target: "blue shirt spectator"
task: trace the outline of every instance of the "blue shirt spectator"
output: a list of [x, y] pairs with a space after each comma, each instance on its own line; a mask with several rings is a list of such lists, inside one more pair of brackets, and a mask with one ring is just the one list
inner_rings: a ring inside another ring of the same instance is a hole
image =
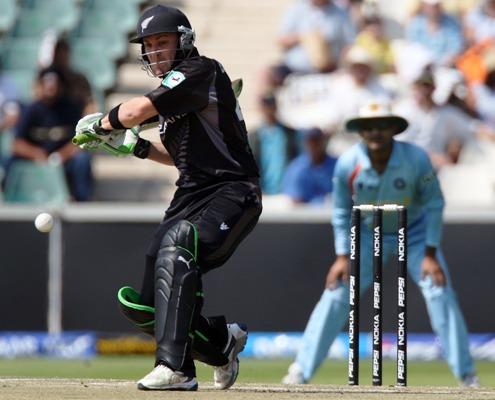
[[328, 155], [325, 150], [326, 146], [326, 139], [322, 131], [316, 128], [304, 132], [306, 151], [289, 164], [284, 180], [284, 184], [283, 193], [287, 195], [296, 203], [323, 204], [328, 195], [333, 191], [332, 180], [336, 159]]
[[[302, 0], [297, 2], [289, 8], [283, 18], [280, 33], [279, 43], [285, 48], [284, 64], [294, 72], [302, 72], [306, 73], [319, 72], [312, 63], [311, 56], [308, 46], [302, 45], [305, 35], [315, 33], [325, 41], [330, 58], [329, 62], [335, 67], [341, 55], [342, 50], [351, 44], [355, 37], [355, 27], [346, 10], [337, 6], [330, 0]], [[326, 69], [331, 69], [331, 65], [327, 65]]]
[[294, 159], [300, 152], [301, 146], [298, 132], [282, 124], [277, 117], [277, 109], [276, 100], [273, 94], [266, 94], [261, 101], [261, 112], [264, 120], [261, 126], [250, 135], [250, 140], [252, 148], [260, 169], [262, 191], [266, 194], [279, 194], [282, 190], [282, 183], [286, 168], [290, 161]]
[[421, 12], [412, 19], [406, 29], [406, 37], [409, 41], [420, 44], [431, 51], [436, 65], [443, 65], [447, 66], [452, 64], [456, 56], [460, 54], [463, 49], [464, 41], [461, 26], [455, 18], [443, 12], [439, 1], [423, 1]]

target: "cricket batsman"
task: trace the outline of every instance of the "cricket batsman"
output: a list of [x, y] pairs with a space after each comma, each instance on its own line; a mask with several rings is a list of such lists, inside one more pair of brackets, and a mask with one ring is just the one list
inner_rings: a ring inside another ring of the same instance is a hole
[[[241, 324], [227, 324], [224, 316], [208, 317], [201, 315], [203, 300], [202, 275], [224, 264], [242, 241], [256, 225], [262, 209], [258, 169], [248, 144], [246, 126], [229, 77], [218, 61], [200, 55], [195, 45], [195, 34], [187, 17], [178, 8], [156, 5], [146, 10], [139, 19], [136, 35], [131, 41], [141, 47], [144, 70], [158, 79], [157, 88], [142, 96], [135, 97], [111, 109], [106, 116], [100, 113], [88, 115], [79, 121], [73, 142], [87, 149], [100, 148], [116, 155], [129, 155], [177, 167], [179, 174], [175, 195], [146, 252], [143, 283], [140, 292], [126, 286], [119, 291], [118, 298], [123, 312], [137, 328], [154, 336], [157, 344], [154, 369], [138, 382], [138, 390], [196, 390], [198, 386], [194, 360], [199, 360], [214, 367], [214, 386], [225, 390], [234, 384], [239, 370], [238, 354], [243, 350], [247, 340], [247, 327]], [[161, 143], [155, 144], [136, 135], [139, 129], [158, 122]]]

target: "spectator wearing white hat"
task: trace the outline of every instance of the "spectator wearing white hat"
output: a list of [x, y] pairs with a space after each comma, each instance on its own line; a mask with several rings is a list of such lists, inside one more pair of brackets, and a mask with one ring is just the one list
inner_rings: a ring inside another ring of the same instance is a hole
[[344, 58], [344, 70], [335, 77], [334, 86], [335, 103], [334, 106], [338, 111], [339, 119], [342, 121], [352, 115], [356, 114], [360, 107], [361, 107], [372, 99], [380, 99], [383, 101], [387, 101], [391, 99], [392, 95], [379, 81], [375, 72], [375, 67], [374, 58], [367, 49], [361, 46], [355, 45], [349, 49]]

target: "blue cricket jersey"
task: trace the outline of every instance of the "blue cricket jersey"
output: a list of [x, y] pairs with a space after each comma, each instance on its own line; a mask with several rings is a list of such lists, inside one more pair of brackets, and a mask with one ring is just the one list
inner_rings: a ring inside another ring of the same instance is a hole
[[[394, 140], [392, 153], [385, 170], [380, 175], [373, 169], [368, 155], [366, 143], [362, 142], [357, 144], [341, 155], [336, 164], [333, 180], [333, 202], [332, 223], [334, 231], [336, 254], [349, 254], [349, 234], [351, 209], [353, 205], [370, 204], [379, 205], [395, 203], [406, 206], [408, 210], [408, 224], [410, 241], [414, 240], [415, 235], [423, 236], [427, 246], [438, 247], [441, 239], [442, 223], [442, 214], [444, 206], [444, 201], [440, 186], [427, 153], [418, 146], [408, 143]], [[383, 231], [385, 235], [396, 232], [396, 213], [384, 213]], [[362, 217], [364, 231], [372, 226], [372, 214], [363, 212]]]

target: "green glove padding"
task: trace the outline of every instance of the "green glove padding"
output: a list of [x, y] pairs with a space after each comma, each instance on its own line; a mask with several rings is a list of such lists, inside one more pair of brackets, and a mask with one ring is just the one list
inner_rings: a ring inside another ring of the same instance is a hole
[[154, 307], [140, 304], [140, 295], [134, 288], [127, 286], [121, 288], [118, 292], [118, 299], [121, 310], [125, 317], [129, 319], [139, 330], [152, 336], [154, 336], [155, 317], [155, 311]]
[[95, 136], [88, 132], [84, 132], [76, 133], [72, 140], [72, 143], [85, 150], [94, 150], [101, 149], [115, 156], [127, 156], [133, 154], [135, 145], [138, 139], [139, 127], [135, 127], [124, 131], [118, 131], [109, 135], [103, 139]]

